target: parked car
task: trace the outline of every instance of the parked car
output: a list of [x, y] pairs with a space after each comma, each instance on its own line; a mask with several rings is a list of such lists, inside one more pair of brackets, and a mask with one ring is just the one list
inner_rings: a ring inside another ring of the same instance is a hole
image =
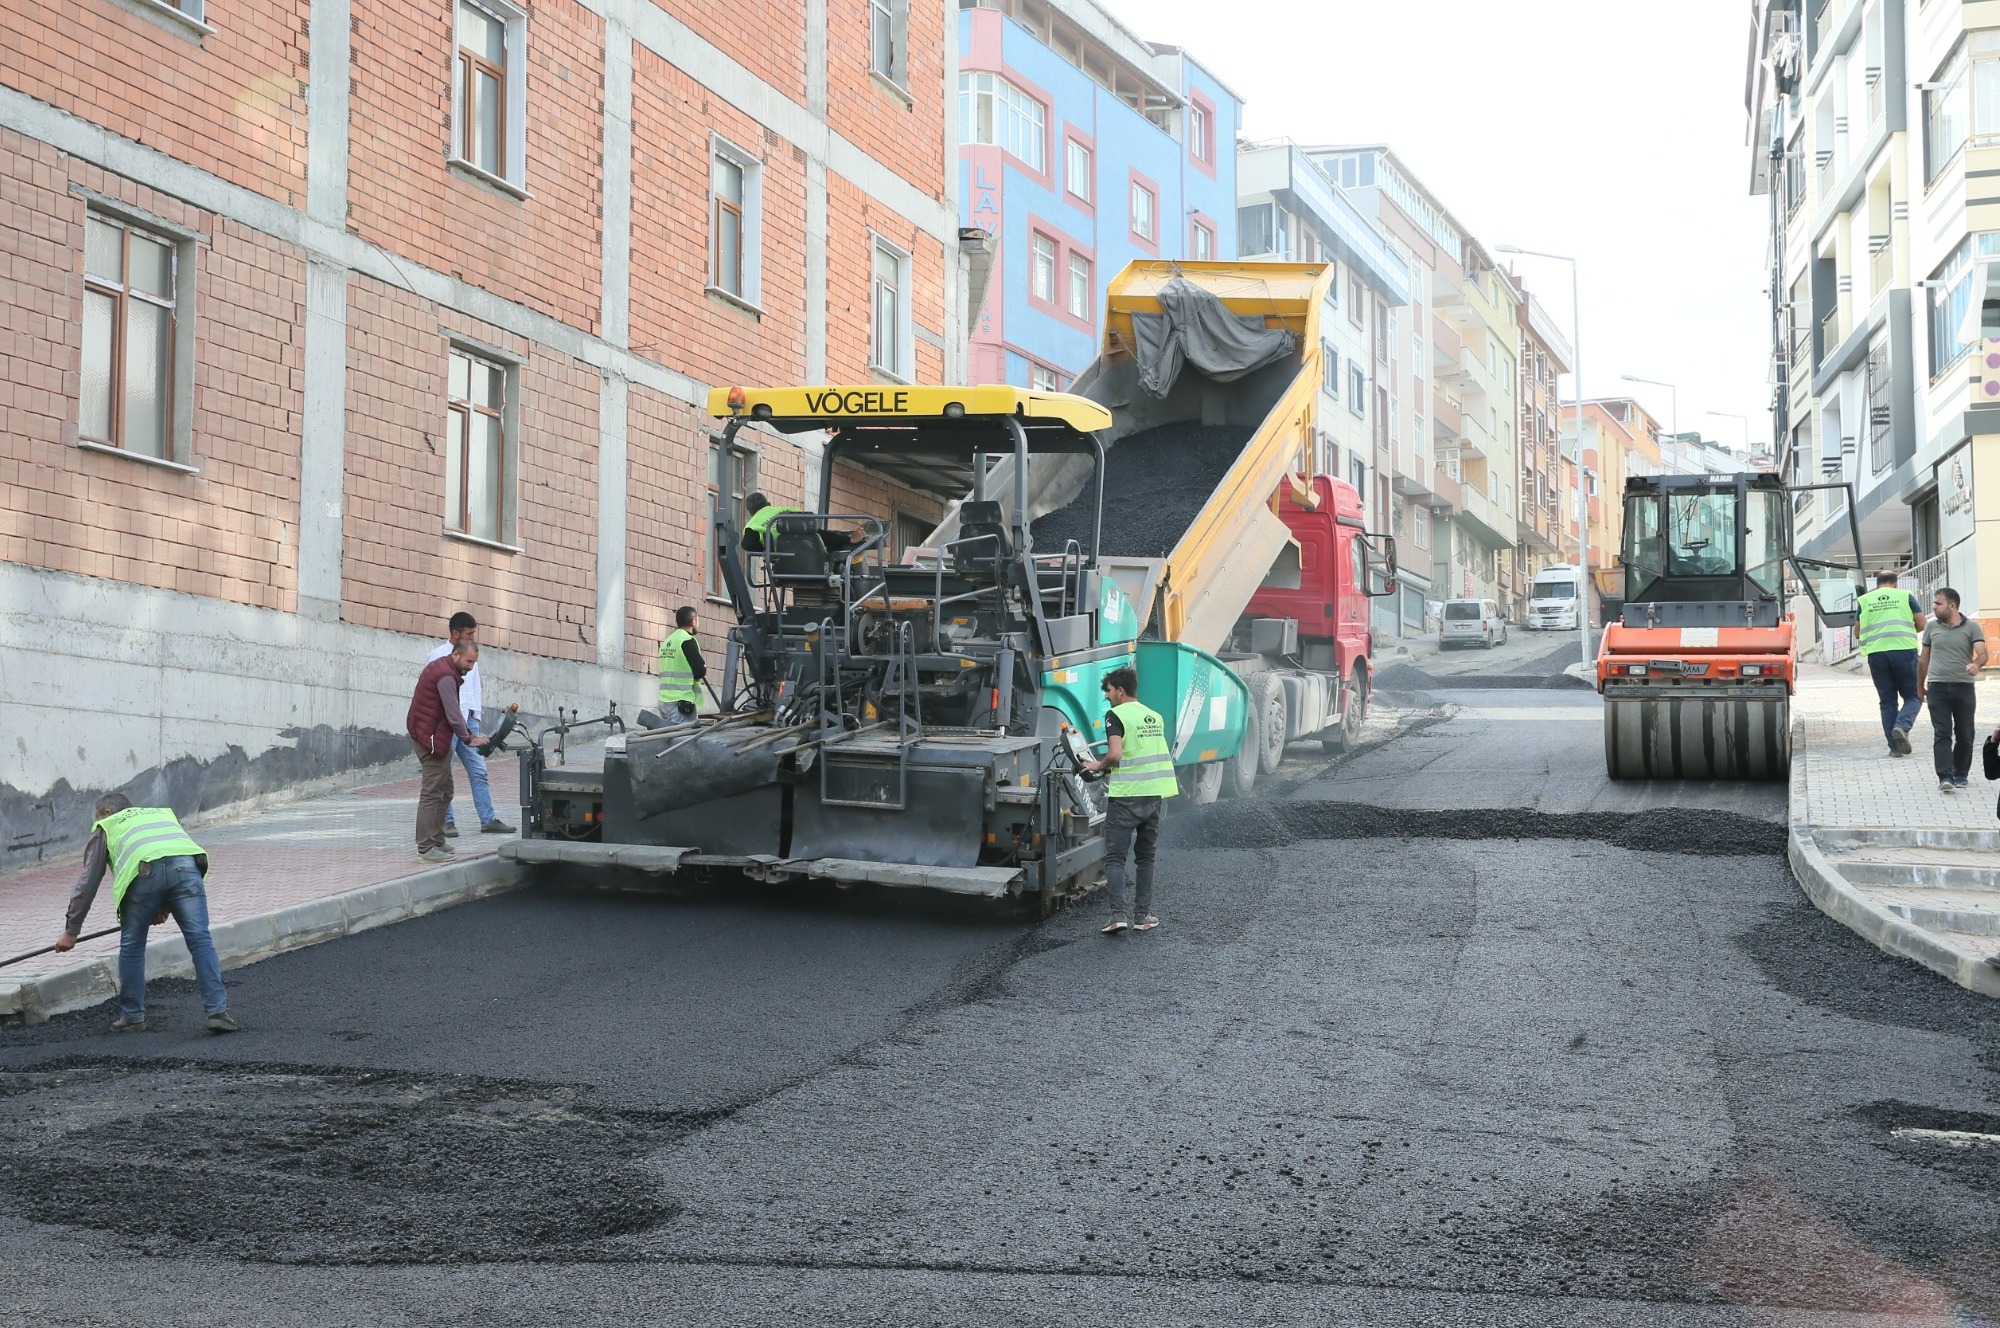
[[1447, 649], [1465, 645], [1480, 645], [1488, 649], [1507, 640], [1507, 624], [1493, 599], [1456, 599], [1445, 603], [1440, 649]]

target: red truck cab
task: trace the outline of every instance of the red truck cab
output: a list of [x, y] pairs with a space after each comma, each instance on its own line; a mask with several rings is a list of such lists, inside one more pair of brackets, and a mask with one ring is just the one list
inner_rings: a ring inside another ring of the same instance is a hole
[[1276, 510], [1298, 544], [1297, 587], [1272, 583], [1291, 580], [1283, 561], [1271, 580], [1252, 597], [1244, 618], [1289, 619], [1297, 622], [1299, 661], [1307, 668], [1359, 682], [1365, 695], [1370, 683], [1370, 572], [1378, 585], [1389, 575], [1384, 556], [1366, 531], [1360, 495], [1350, 483], [1321, 474], [1310, 479], [1311, 506], [1301, 500], [1293, 485], [1283, 486]]

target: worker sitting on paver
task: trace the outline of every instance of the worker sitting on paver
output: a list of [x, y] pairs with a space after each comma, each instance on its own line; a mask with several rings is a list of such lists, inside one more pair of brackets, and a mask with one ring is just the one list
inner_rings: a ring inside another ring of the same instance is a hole
[[172, 811], [165, 808], [135, 808], [123, 794], [111, 793], [99, 798], [84, 865], [70, 897], [64, 928], [54, 947], [60, 953], [74, 946], [107, 867], [113, 876], [114, 907], [121, 923], [118, 1012], [110, 1026], [114, 1032], [142, 1031], [145, 1026], [146, 947], [149, 929], [172, 916], [181, 930], [194, 967], [209, 1030], [220, 1033], [238, 1032], [239, 1026], [230, 1014], [217, 953], [209, 932], [204, 883], [209, 857], [187, 834]]
[[[1106, 674], [1101, 687], [1111, 707], [1105, 718], [1108, 747], [1107, 755], [1084, 766], [1092, 773], [1109, 771], [1107, 786], [1109, 806], [1105, 824], [1105, 867], [1112, 914], [1102, 932], [1112, 936], [1133, 928], [1147, 932], [1159, 924], [1151, 910], [1156, 845], [1165, 801], [1179, 790], [1162, 716], [1136, 699], [1137, 676], [1132, 668], [1117, 668]], [[1127, 890], [1126, 857], [1129, 850], [1135, 862], [1137, 922], [1133, 922], [1135, 902]]]
[[1927, 620], [1914, 596], [1897, 588], [1898, 573], [1886, 570], [1876, 573], [1876, 589], [1856, 599], [1858, 644], [1878, 694], [1882, 725], [1891, 754], [1904, 757], [1911, 752], [1909, 732], [1921, 707], [1917, 670], [1920, 636]]

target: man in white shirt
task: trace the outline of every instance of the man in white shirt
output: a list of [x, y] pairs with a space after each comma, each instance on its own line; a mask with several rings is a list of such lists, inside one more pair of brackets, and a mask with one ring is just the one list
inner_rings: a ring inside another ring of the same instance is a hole
[[[493, 806], [485, 757], [482, 752], [459, 739], [454, 739], [454, 753], [466, 771], [482, 832], [490, 834], [513, 834], [516, 828], [497, 818]], [[460, 706], [468, 727], [477, 736], [483, 729], [483, 699], [479, 668], [476, 662], [459, 684]], [[448, 624], [448, 640], [427, 655], [427, 662], [436, 660], [452, 652], [459, 643], [476, 638], [477, 625], [472, 613], [460, 611], [453, 614]], [[448, 837], [458, 837], [450, 803], [446, 805], [444, 834]]]

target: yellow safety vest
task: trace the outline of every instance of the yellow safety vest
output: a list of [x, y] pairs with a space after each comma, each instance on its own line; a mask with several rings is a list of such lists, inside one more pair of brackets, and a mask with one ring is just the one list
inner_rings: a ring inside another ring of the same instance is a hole
[[205, 851], [190, 838], [170, 809], [133, 807], [113, 814], [94, 823], [94, 828], [103, 831], [106, 837], [107, 858], [113, 877], [114, 908], [122, 908], [122, 899], [131, 883], [146, 865], [154, 861], [182, 856], [198, 858], [205, 875], [207, 863]]
[[768, 505], [752, 515], [744, 527], [744, 534], [755, 534], [764, 537], [773, 521], [783, 515], [800, 513], [802, 509], [772, 505]]
[[1920, 643], [1911, 608], [1912, 598], [1908, 591], [1893, 586], [1879, 588], [1860, 596], [1856, 602], [1858, 610], [1857, 634], [1860, 651], [1865, 656], [1884, 651], [1900, 650], [1917, 651]]
[[698, 706], [701, 700], [701, 691], [685, 653], [685, 644], [694, 639], [693, 633], [677, 628], [662, 642], [659, 652], [659, 702], [664, 705], [685, 701]]
[[1123, 727], [1121, 758], [1108, 774], [1107, 793], [1108, 797], [1172, 797], [1178, 793], [1178, 784], [1161, 715], [1135, 700], [1113, 707], [1112, 712]]

